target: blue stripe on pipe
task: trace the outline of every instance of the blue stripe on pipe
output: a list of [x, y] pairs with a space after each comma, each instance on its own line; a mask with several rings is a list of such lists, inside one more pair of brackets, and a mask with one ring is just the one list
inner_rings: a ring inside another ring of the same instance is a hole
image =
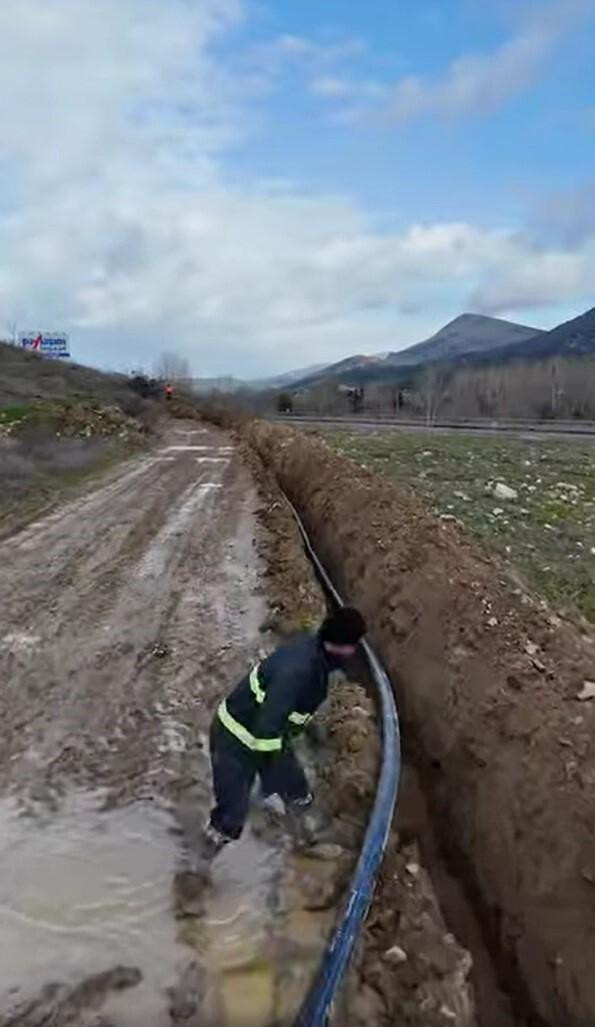
[[[382, 763], [375, 800], [360, 856], [351, 882], [349, 894], [311, 987], [295, 1022], [295, 1027], [323, 1027], [327, 1022], [337, 990], [348, 967], [355, 943], [372, 901], [376, 880], [390, 832], [399, 784], [401, 763], [399, 722], [391, 684], [385, 670], [368, 643], [364, 641], [362, 647], [379, 696], [383, 747]], [[325, 588], [339, 605], [343, 605], [341, 598], [313, 549], [303, 524], [292, 504], [287, 500], [301, 532], [307, 553], [314, 564]]]

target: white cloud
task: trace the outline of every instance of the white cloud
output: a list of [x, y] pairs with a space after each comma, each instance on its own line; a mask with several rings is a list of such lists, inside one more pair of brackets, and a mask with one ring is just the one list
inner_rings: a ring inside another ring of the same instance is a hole
[[[554, 269], [560, 254], [538, 250], [525, 238], [461, 223], [412, 226], [400, 232], [380, 233], [364, 210], [347, 197], [303, 192], [293, 183], [259, 182], [229, 185], [226, 148], [242, 139], [248, 115], [243, 98], [244, 81], [216, 56], [218, 42], [243, 16], [237, 0], [78, 0], [21, 0], [0, 8], [0, 249], [8, 257], [0, 267], [0, 316], [28, 328], [69, 328], [77, 355], [119, 368], [141, 361], [148, 365], [161, 350], [177, 349], [190, 358], [196, 373], [260, 373], [342, 356], [354, 350], [387, 350], [427, 335], [447, 312], [463, 309], [472, 294], [477, 304], [497, 311], [515, 301], [515, 281], [535, 282], [547, 257]], [[594, 270], [593, 254], [585, 240], [572, 267], [557, 280], [555, 270], [548, 272], [549, 301], [582, 296], [585, 270]]]
[[488, 113], [501, 107], [512, 97], [534, 83], [554, 48], [570, 30], [589, 20], [595, 12], [595, 0], [532, 0], [525, 2], [513, 1], [510, 12], [521, 26], [513, 36], [491, 52], [464, 54], [453, 60], [443, 75], [433, 78], [413, 75], [402, 78], [394, 88], [387, 112], [393, 122], [404, 123], [426, 115], [452, 118]]
[[350, 78], [342, 76], [323, 75], [312, 79], [309, 84], [310, 93], [326, 100], [347, 100], [360, 102], [378, 101], [387, 95], [387, 88], [383, 83], [369, 79]]
[[443, 77], [431, 80], [412, 75], [402, 79], [395, 88], [389, 106], [389, 115], [396, 122], [403, 123], [424, 115], [434, 115], [454, 117], [468, 114], [483, 113], [496, 109], [513, 95], [532, 83], [553, 44], [554, 35], [546, 28], [532, 30], [508, 41], [492, 53], [464, 55], [454, 60]]
[[508, 267], [504, 262], [494, 270], [493, 275], [486, 276], [472, 296], [472, 303], [476, 310], [491, 314], [558, 304], [582, 298], [585, 306], [592, 304], [592, 295], [595, 270], [595, 240], [576, 253], [559, 251], [543, 252], [529, 250]]
[[538, 239], [546, 243], [557, 242], [572, 249], [595, 234], [595, 180], [550, 196], [533, 212], [530, 223], [532, 230]]
[[353, 84], [350, 80], [333, 76], [323, 76], [313, 79], [310, 83], [310, 91], [315, 95], [325, 98], [340, 98], [351, 97], [353, 94]]

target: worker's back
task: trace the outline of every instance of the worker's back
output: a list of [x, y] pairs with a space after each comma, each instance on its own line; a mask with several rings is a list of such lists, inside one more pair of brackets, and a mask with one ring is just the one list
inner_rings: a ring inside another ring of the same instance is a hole
[[304, 635], [293, 642], [279, 647], [242, 679], [226, 701], [228, 712], [249, 730], [253, 729], [263, 713], [267, 713], [267, 721], [283, 734], [286, 729], [285, 721], [293, 715], [306, 718], [314, 712], [327, 696], [329, 674], [331, 669], [318, 635]]

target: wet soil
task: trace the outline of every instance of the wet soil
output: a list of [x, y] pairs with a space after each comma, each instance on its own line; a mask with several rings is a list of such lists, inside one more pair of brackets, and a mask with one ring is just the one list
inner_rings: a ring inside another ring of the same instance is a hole
[[288, 430], [257, 423], [244, 430], [301, 513], [317, 549], [346, 598], [360, 605], [371, 624], [371, 637], [396, 684], [405, 733], [418, 767], [440, 844], [471, 899], [506, 988], [514, 995], [516, 1021], [585, 1027], [595, 1021], [595, 986], [590, 967], [595, 941], [595, 839], [592, 822], [595, 805], [595, 705], [577, 698], [585, 682], [595, 679], [593, 641], [512, 580], [496, 560], [486, 559], [451, 526], [432, 518], [417, 501], [370, 472], [333, 454], [323, 443]]
[[102, 1024], [123, 1027], [169, 1024], [251, 1025], [271, 1020], [278, 967], [273, 959], [279, 887], [285, 861], [282, 847], [247, 830], [241, 843], [217, 861], [204, 915], [196, 917], [171, 889], [208, 811], [211, 796], [207, 738], [210, 720], [219, 697], [275, 641], [264, 623], [268, 615], [265, 569], [256, 549], [264, 544], [257, 516], [259, 501], [249, 474], [226, 436], [192, 422], [179, 422], [154, 450], [110, 475], [102, 484], [4, 541], [0, 547], [0, 675], [0, 795], [2, 883], [1, 890], [0, 1023], [29, 1027]]

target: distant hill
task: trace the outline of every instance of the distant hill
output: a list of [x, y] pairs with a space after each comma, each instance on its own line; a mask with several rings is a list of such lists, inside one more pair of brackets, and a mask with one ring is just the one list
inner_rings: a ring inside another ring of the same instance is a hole
[[399, 352], [389, 354], [385, 361], [396, 367], [410, 366], [439, 361], [448, 361], [473, 352], [486, 353], [497, 348], [516, 346], [529, 339], [541, 334], [540, 330], [501, 319], [480, 315], [465, 313], [453, 320], [428, 339]]
[[294, 382], [315, 374], [326, 366], [323, 362], [277, 375], [261, 379], [243, 379], [232, 376], [222, 376], [207, 378], [192, 378], [190, 383], [194, 391], [200, 394], [213, 392], [226, 393], [235, 393], [243, 390], [278, 389], [292, 387]]
[[278, 388], [289, 387], [296, 381], [301, 380], [318, 372], [324, 369], [327, 365], [323, 363], [319, 363], [263, 379], [255, 380], [249, 383], [252, 387], [259, 388]]
[[586, 356], [595, 354], [595, 307], [560, 325], [549, 331], [537, 333], [519, 344], [513, 346], [507, 345], [496, 348], [486, 354], [470, 354], [467, 362], [472, 364], [503, 363], [520, 360], [541, 360], [556, 357]]
[[542, 334], [538, 329], [491, 317], [465, 313], [449, 323], [428, 339], [398, 352], [392, 352], [379, 356], [353, 356], [304, 377], [294, 384], [304, 387], [330, 380], [342, 383], [362, 384], [367, 382], [400, 380], [406, 377], [406, 369], [413, 369], [429, 363], [455, 361], [472, 354], [479, 354], [483, 357], [495, 350], [514, 349], [528, 340], [533, 340]]

